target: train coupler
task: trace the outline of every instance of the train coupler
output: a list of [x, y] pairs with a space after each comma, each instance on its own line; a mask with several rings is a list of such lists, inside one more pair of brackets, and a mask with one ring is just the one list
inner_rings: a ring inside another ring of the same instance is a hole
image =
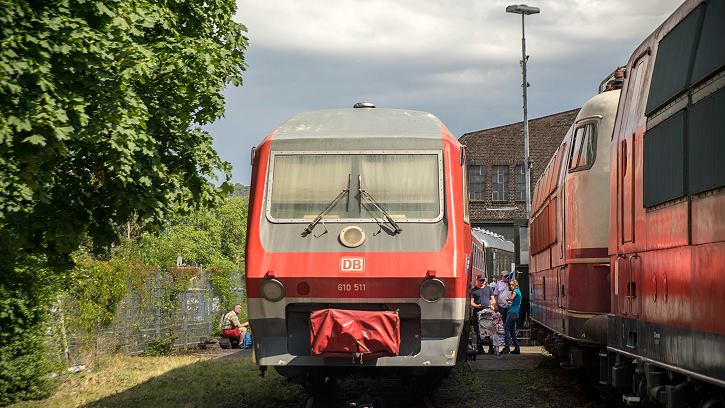
[[364, 353], [360, 352], [356, 352], [352, 354], [352, 364], [358, 364], [362, 365], [363, 363], [363, 359]]

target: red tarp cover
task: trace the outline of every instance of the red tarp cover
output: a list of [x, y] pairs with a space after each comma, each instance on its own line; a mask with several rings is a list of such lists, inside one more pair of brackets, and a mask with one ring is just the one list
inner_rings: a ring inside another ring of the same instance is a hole
[[399, 355], [400, 339], [400, 323], [398, 313], [393, 311], [368, 311], [337, 309], [329, 309], [317, 310], [311, 314], [311, 327], [310, 331], [311, 351], [313, 355], [341, 355], [349, 356], [355, 353], [377, 356], [395, 356]]

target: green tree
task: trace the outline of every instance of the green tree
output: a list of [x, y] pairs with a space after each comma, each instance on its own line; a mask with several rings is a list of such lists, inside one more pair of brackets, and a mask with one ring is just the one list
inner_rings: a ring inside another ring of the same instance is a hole
[[238, 183], [234, 183], [233, 186], [233, 191], [232, 195], [242, 197], [248, 197], [249, 195], [250, 186], [248, 186]]
[[177, 257], [181, 256], [185, 264], [196, 263], [206, 270], [217, 292], [221, 296], [223, 306], [228, 307], [242, 299], [235, 298], [231, 290], [231, 273], [242, 271], [246, 233], [247, 211], [247, 198], [231, 196], [223, 205], [213, 209], [200, 209], [190, 214], [178, 216], [171, 219], [161, 234], [146, 231], [139, 240], [140, 251], [146, 263], [161, 268], [170, 268], [176, 265]]
[[[223, 115], [224, 105], [222, 90], [227, 84], [241, 85], [246, 44], [245, 28], [231, 19], [235, 12], [234, 0], [179, 1], [129, 0], [40, 0], [31, 2], [0, 0], [0, 262], [7, 272], [0, 283], [0, 405], [16, 399], [40, 395], [42, 369], [21, 368], [22, 361], [39, 361], [39, 347], [32, 346], [41, 335], [42, 312], [52, 300], [57, 277], [72, 264], [70, 255], [87, 236], [99, 251], [117, 239], [116, 226], [135, 216], [144, 225], [159, 226], [172, 211], [188, 212], [197, 208], [219, 204], [230, 191], [230, 165], [220, 159], [212, 147], [212, 138], [202, 127]], [[220, 176], [224, 179], [218, 188], [209, 182]]]

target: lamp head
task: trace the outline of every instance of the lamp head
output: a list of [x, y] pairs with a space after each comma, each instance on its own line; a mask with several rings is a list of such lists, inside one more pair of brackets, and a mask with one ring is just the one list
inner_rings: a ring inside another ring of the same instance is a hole
[[506, 7], [506, 12], [518, 14], [528, 15], [540, 13], [540, 9], [538, 7], [528, 6], [524, 4], [518, 5], [510, 5]]

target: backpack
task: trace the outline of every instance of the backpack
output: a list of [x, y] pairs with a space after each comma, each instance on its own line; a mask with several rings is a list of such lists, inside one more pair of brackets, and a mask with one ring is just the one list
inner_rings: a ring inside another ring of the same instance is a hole
[[244, 349], [251, 349], [252, 347], [252, 339], [251, 332], [247, 331], [244, 336], [244, 337], [241, 342], [241, 347]]

